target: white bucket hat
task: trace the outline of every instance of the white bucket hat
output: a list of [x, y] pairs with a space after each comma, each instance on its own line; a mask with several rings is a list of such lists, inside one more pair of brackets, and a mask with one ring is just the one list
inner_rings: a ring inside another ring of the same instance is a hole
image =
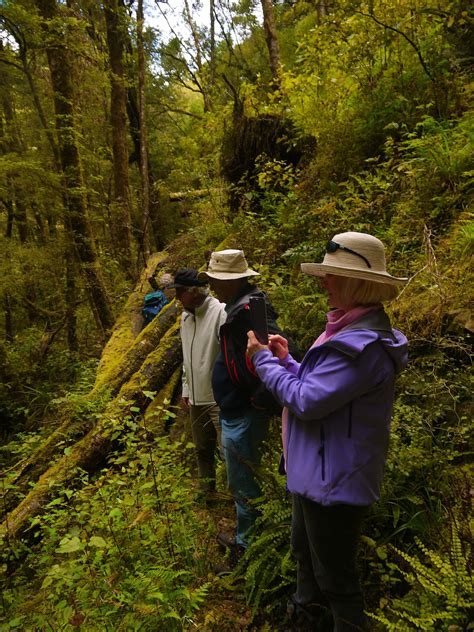
[[260, 275], [259, 273], [249, 268], [242, 250], [229, 249], [220, 251], [212, 252], [207, 271], [199, 273], [198, 277], [200, 281], [205, 281], [209, 278], [224, 280], [230, 280]]
[[401, 285], [406, 282], [408, 278], [399, 278], [391, 276], [386, 270], [385, 252], [383, 243], [375, 237], [368, 234], [355, 232], [347, 232], [333, 236], [332, 240], [328, 242], [325, 255], [322, 263], [301, 263], [301, 270], [307, 274], [319, 276], [330, 274], [367, 280], [393, 285]]

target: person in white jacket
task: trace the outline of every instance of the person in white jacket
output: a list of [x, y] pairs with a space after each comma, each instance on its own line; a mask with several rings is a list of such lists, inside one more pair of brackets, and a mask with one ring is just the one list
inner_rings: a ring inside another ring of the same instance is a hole
[[181, 337], [183, 356], [182, 395], [183, 404], [189, 411], [192, 438], [195, 446], [200, 488], [207, 497], [211, 498], [216, 486], [215, 463], [215, 455], [219, 437], [219, 411], [214, 399], [211, 382], [211, 376], [215, 360], [219, 350], [219, 329], [226, 319], [225, 305], [207, 293], [206, 282], [198, 281], [196, 269], [181, 269], [175, 275], [174, 282], [168, 285], [168, 289], [175, 288], [177, 300], [181, 302], [184, 308], [181, 319]]

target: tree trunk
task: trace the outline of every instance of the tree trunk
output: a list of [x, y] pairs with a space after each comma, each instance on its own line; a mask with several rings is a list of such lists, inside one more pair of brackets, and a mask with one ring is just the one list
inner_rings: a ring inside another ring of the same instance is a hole
[[216, 67], [215, 34], [215, 0], [210, 0], [210, 58], [209, 62], [210, 74], [209, 87], [211, 91], [214, 86], [216, 78]]
[[150, 247], [149, 235], [150, 225], [150, 204], [148, 162], [147, 135], [145, 105], [145, 63], [143, 33], [144, 16], [143, 9], [143, 0], [138, 0], [137, 17], [137, 44], [138, 66], [138, 94], [139, 116], [140, 144], [140, 157], [141, 193], [141, 225], [142, 229], [141, 248], [144, 259], [148, 259]]
[[319, 24], [320, 24], [323, 18], [327, 16], [328, 12], [327, 0], [320, 0], [317, 5], [318, 23]]
[[66, 309], [66, 316], [65, 314], [68, 349], [71, 353], [77, 352], [79, 347], [78, 343], [76, 326], [77, 322], [76, 313], [76, 284], [74, 260], [68, 248], [66, 247], [64, 256], [66, 271], [65, 291]]
[[196, 78], [198, 87], [203, 97], [203, 104], [204, 112], [210, 111], [212, 107], [211, 98], [209, 92], [209, 88], [204, 77], [203, 66], [203, 58], [201, 40], [196, 23], [192, 15], [188, 0], [184, 0], [184, 7], [183, 11], [185, 19], [191, 31], [195, 49], [195, 55], [194, 59], [197, 69]]
[[[0, 147], [3, 154], [12, 153], [16, 153], [20, 156], [24, 156], [23, 147], [18, 127], [15, 121], [15, 117], [8, 76], [4, 69], [3, 64], [0, 64], [0, 84], [2, 87], [0, 94], [1, 104], [4, 116], [5, 126], [1, 126], [1, 143]], [[7, 174], [6, 180], [9, 198], [6, 203], [7, 209], [7, 236], [11, 237], [15, 220], [20, 241], [23, 245], [28, 239], [28, 224], [26, 208], [22, 196], [20, 178], [13, 172]], [[3, 49], [3, 44], [0, 39], [0, 53]]]
[[40, 13], [44, 20], [44, 27], [47, 39], [47, 54], [53, 88], [56, 123], [62, 172], [66, 188], [67, 204], [65, 211], [65, 227], [70, 236], [75, 253], [81, 264], [87, 290], [95, 308], [104, 337], [109, 333], [114, 321], [111, 306], [102, 276], [93, 241], [87, 216], [87, 209], [82, 168], [76, 135], [73, 106], [73, 82], [72, 69], [64, 32], [61, 27], [60, 12], [55, 0], [35, 0]]
[[[2, 201], [7, 211], [7, 216], [5, 232], [5, 238], [11, 238], [13, 234], [13, 229], [14, 215], [13, 204], [11, 200], [4, 198]], [[7, 190], [9, 187], [9, 183], [7, 178]]]
[[17, 195], [15, 201], [15, 208], [14, 217], [18, 231], [19, 240], [21, 244], [25, 244], [28, 239], [28, 232], [29, 234], [28, 226], [27, 211], [20, 191], [17, 191]]
[[28, 82], [35, 107], [43, 129], [45, 133], [52, 152], [53, 160], [56, 169], [60, 169], [60, 162], [59, 151], [53, 134], [47, 122], [34, 80], [28, 66], [25, 53], [25, 55], [22, 55], [22, 63], [24, 72]]
[[110, 114], [112, 133], [113, 167], [114, 190], [112, 231], [118, 255], [123, 269], [132, 277], [131, 244], [131, 205], [129, 185], [128, 159], [127, 120], [127, 98], [123, 60], [124, 50], [124, 20], [123, 9], [119, 4], [118, 0], [107, 0], [104, 4], [104, 11], [106, 24], [109, 59], [111, 70], [111, 89]]
[[5, 341], [8, 343], [12, 343], [14, 339], [13, 323], [10, 292], [4, 290], [3, 299], [4, 314], [5, 326]]
[[[159, 195], [154, 190], [154, 183], [156, 179], [151, 168], [147, 152], [146, 156], [148, 176], [149, 176], [150, 206], [150, 215], [151, 231], [155, 250], [159, 251], [163, 249], [165, 245], [163, 237], [163, 230], [160, 211], [160, 204]], [[136, 159], [140, 165], [142, 157], [140, 133], [139, 110], [137, 96], [137, 92], [134, 87], [130, 87], [128, 91], [127, 111], [132, 139], [134, 146], [134, 152]], [[132, 49], [130, 44], [129, 50]]]
[[279, 75], [281, 67], [281, 61], [280, 50], [278, 41], [276, 25], [272, 0], [261, 0], [261, 2], [263, 13], [263, 22], [266, 42], [269, 53], [270, 67], [273, 80], [275, 84], [279, 84]]

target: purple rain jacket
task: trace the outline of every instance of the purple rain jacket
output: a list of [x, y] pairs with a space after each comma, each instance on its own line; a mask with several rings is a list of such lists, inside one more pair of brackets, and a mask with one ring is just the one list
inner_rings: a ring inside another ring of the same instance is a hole
[[289, 409], [286, 443], [286, 460], [287, 486], [289, 491], [325, 505], [344, 504], [368, 506], [379, 498], [388, 447], [395, 377], [407, 364], [407, 340], [401, 332], [392, 328], [385, 312], [381, 309], [353, 322], [320, 346], [310, 348], [300, 365], [289, 356], [281, 363], [269, 350], [258, 351], [252, 358], [259, 377], [280, 402]]

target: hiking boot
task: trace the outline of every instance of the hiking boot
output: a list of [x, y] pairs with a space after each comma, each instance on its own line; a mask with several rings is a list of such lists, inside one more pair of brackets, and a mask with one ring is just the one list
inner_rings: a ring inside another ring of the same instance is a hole
[[225, 550], [228, 549], [232, 550], [236, 546], [235, 537], [228, 533], [224, 532], [220, 532], [217, 536], [217, 541], [221, 548]]
[[312, 605], [306, 606], [302, 606], [291, 599], [287, 602], [286, 613], [286, 620], [278, 628], [278, 632], [316, 632], [323, 629], [318, 626], [318, 621], [319, 617], [316, 612], [319, 614], [319, 605], [315, 605], [315, 609]]
[[214, 570], [217, 575], [223, 576], [231, 573], [245, 553], [246, 549], [244, 546], [235, 544], [234, 541], [233, 547], [228, 549], [228, 553], [224, 559], [219, 563], [215, 566]]

